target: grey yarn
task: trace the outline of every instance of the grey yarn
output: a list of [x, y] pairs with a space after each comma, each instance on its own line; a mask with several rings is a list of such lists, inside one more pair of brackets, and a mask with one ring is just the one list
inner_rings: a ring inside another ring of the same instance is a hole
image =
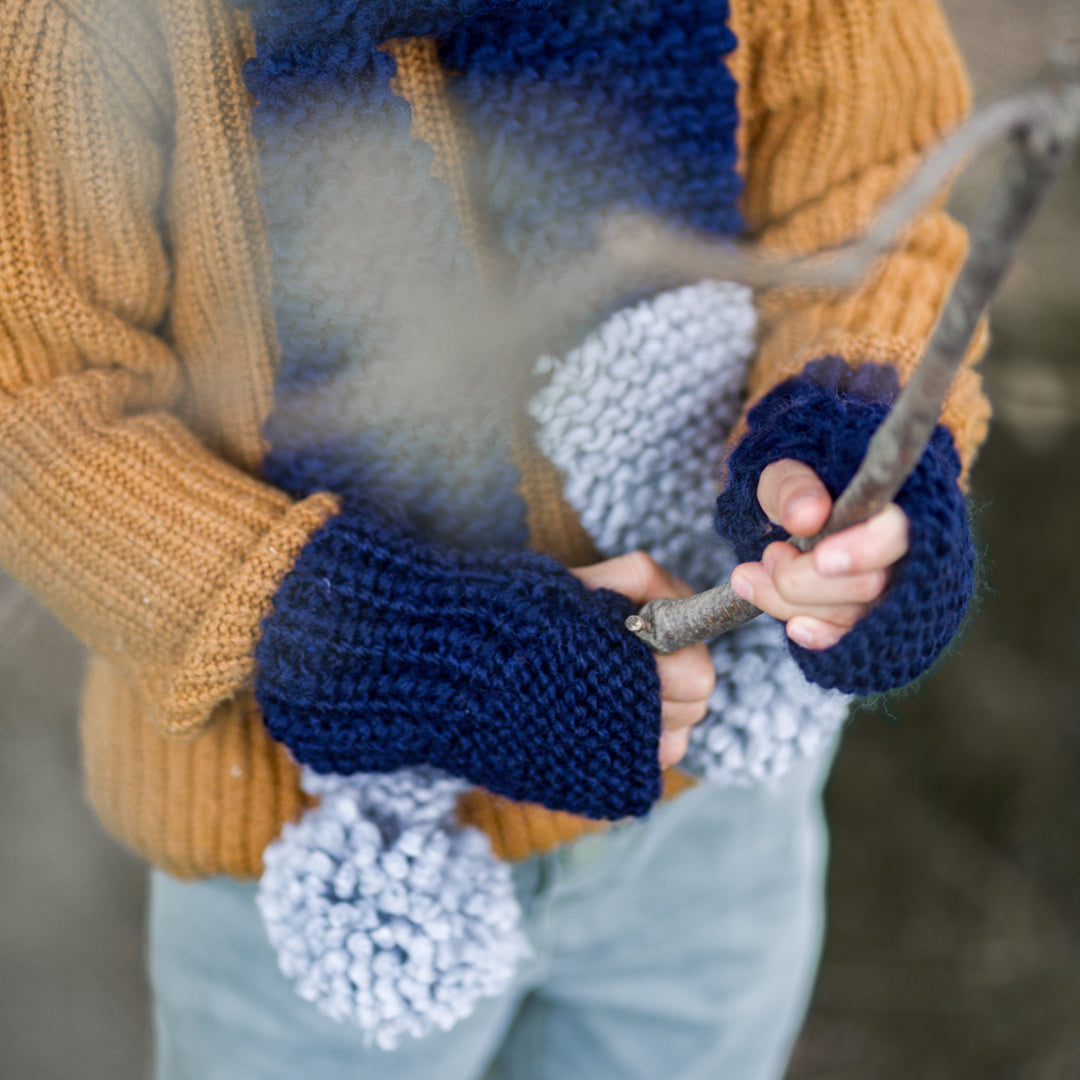
[[[737, 561], [732, 548], [715, 535], [713, 512], [726, 439], [740, 414], [754, 341], [756, 317], [749, 288], [729, 283], [703, 282], [664, 293], [615, 313], [564, 359], [542, 358], [537, 369], [548, 381], [530, 402], [529, 411], [537, 426], [537, 445], [565, 475], [564, 493], [602, 554], [609, 557], [641, 549], [700, 591], [726, 580]], [[795, 758], [814, 755], [833, 742], [845, 718], [850, 698], [809, 684], [790, 657], [780, 623], [763, 616], [709, 645], [718, 676], [707, 719], [693, 729], [689, 750], [681, 766], [699, 778], [726, 783], [746, 783], [783, 774]]]
[[389, 1051], [405, 1036], [421, 1037], [437, 1029], [446, 1030], [472, 1012], [478, 1000], [500, 994], [510, 985], [519, 961], [529, 952], [508, 865], [495, 859], [486, 836], [476, 828], [460, 826], [453, 817], [456, 798], [468, 785], [427, 767], [385, 775], [323, 776], [304, 769], [302, 787], [322, 801], [267, 848], [256, 900], [283, 974], [296, 982], [296, 991], [333, 1019], [359, 1024], [369, 1042]]

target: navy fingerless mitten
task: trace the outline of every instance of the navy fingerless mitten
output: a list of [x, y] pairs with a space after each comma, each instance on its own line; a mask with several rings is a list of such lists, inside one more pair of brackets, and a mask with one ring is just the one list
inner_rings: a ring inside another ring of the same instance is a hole
[[610, 590], [590, 590], [550, 558], [524, 551], [468, 553], [426, 541], [407, 526], [372, 507], [352, 504], [311, 538], [277, 595], [257, 648], [256, 694], [270, 732], [302, 762], [321, 772], [385, 771], [425, 763], [509, 797], [600, 818], [645, 814], [659, 797], [660, 688], [655, 661], [647, 648], [623, 628], [631, 602]]
[[[790, 650], [807, 679], [821, 686], [864, 696], [903, 686], [925, 673], [949, 642], [963, 620], [974, 586], [974, 551], [963, 496], [958, 484], [960, 462], [949, 431], [939, 424], [917, 468], [895, 499], [910, 519], [910, 546], [882, 600], [836, 645], [822, 651], [809, 650], [789, 641]], [[768, 543], [789, 538], [786, 532], [769, 522], [759, 506], [756, 493], [760, 474], [769, 463], [786, 458], [797, 459], [814, 469], [834, 498], [845, 488], [861, 461], [871, 436], [888, 411], [889, 403], [899, 390], [895, 371], [890, 367], [864, 365], [852, 372], [839, 358], [831, 357], [809, 364], [801, 376], [775, 387], [748, 415], [749, 430], [729, 457], [727, 483], [717, 503], [717, 529], [731, 540], [741, 561], [759, 560]]]

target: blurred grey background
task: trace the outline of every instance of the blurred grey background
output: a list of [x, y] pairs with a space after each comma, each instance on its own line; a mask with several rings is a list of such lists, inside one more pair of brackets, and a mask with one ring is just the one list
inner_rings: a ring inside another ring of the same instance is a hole
[[[791, 1069], [792, 1080], [972, 1080], [998, 1077], [1043, 1080], [1080, 1076], [1080, 491], [1080, 167], [1076, 166], [1027, 241], [994, 314], [995, 343], [983, 366], [996, 410], [995, 427], [974, 475], [987, 583], [979, 616], [954, 659], [919, 695], [855, 715], [828, 794], [833, 834], [829, 937], [815, 1002]], [[149, 1008], [142, 968], [144, 870], [100, 830], [82, 800], [74, 725], [82, 656], [78, 644], [7, 579], [0, 581], [0, 910], [0, 1078], [7, 1080], [141, 1080], [149, 1062]], [[1036, 73], [1050, 43], [1080, 34], [1079, 0], [944, 0], [982, 103]], [[955, 212], [967, 219], [994, 176], [993, 160], [967, 172], [954, 197]]]

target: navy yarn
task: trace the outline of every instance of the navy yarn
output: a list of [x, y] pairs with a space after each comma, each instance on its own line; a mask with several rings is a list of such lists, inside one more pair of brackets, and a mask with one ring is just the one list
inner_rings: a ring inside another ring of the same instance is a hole
[[655, 662], [647, 648], [625, 632], [623, 621], [633, 608], [626, 598], [607, 590], [590, 591], [550, 558], [527, 552], [471, 554], [432, 544], [398, 525], [385, 523], [379, 508], [370, 505], [346, 511], [329, 522], [307, 544], [280, 589], [257, 646], [257, 697], [271, 735], [287, 745], [298, 760], [321, 772], [387, 771], [425, 763], [504, 795], [601, 819], [646, 814], [661, 793], [657, 743], [660, 731], [660, 688]]
[[407, 126], [408, 108], [389, 89], [395, 63], [379, 46], [393, 37], [431, 35], [439, 39], [444, 62], [455, 74], [451, 83], [485, 149], [480, 178], [508, 250], [525, 268], [557, 262], [592, 243], [592, 227], [599, 212], [638, 209], [714, 235], [734, 235], [743, 229], [738, 202], [736, 85], [722, 60], [736, 45], [725, 0], [630, 0], [613, 6], [608, 0], [309, 0], [261, 0], [252, 11], [258, 54], [245, 68], [245, 81], [258, 102], [253, 127], [283, 174], [276, 200], [278, 222], [296, 222], [321, 182], [306, 155], [287, 151], [280, 141], [321, 120], [330, 138], [347, 133], [356, 110]]
[[722, 58], [736, 47], [725, 0], [622, 0], [555, 0], [540, 11], [500, 12], [464, 23], [440, 43], [444, 63], [455, 75], [451, 84], [486, 152], [479, 179], [501, 226], [505, 246], [525, 270], [553, 265], [591, 244], [597, 214], [614, 210], [641, 210], [712, 235], [733, 235], [743, 230], [737, 204], [741, 188], [736, 169], [736, 85]]
[[[964, 500], [958, 485], [960, 463], [950, 432], [939, 424], [918, 466], [895, 500], [910, 519], [910, 552], [898, 565], [885, 597], [836, 645], [821, 651], [809, 650], [789, 641], [790, 651], [808, 679], [822, 686], [864, 696], [904, 686], [925, 672], [945, 648], [961, 624], [974, 588], [974, 552]], [[834, 499], [853, 476], [874, 430], [888, 412], [887, 402], [899, 388], [893, 368], [864, 364], [851, 373], [841, 359], [830, 357], [807, 366], [803, 375], [777, 386], [749, 414], [749, 430], [728, 459], [728, 481], [717, 503], [717, 529], [731, 540], [741, 561], [757, 561], [770, 542], [787, 539], [788, 533], [769, 522], [757, 502], [756, 491], [761, 471], [773, 461], [791, 457], [813, 467]]]

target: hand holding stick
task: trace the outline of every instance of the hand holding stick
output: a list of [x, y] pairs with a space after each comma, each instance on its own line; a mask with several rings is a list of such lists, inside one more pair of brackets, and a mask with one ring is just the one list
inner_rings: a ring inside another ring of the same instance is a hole
[[[809, 551], [823, 538], [870, 518], [892, 501], [917, 465], [937, 423], [946, 394], [982, 316], [1013, 258], [1019, 241], [1054, 184], [1065, 171], [1080, 133], [1080, 64], [1075, 57], [1052, 73], [1044, 88], [1004, 101], [977, 115], [930, 157], [910, 185], [894, 199], [867, 240], [842, 256], [851, 264], [879, 253], [883, 237], [892, 237], [902, 222], [901, 210], [911, 215], [950, 172], [942, 162], [981, 147], [1007, 131], [1016, 143], [998, 182], [977, 217], [971, 231], [971, 249], [924, 356], [890, 412], [872, 438], [863, 461], [849, 485], [837, 499], [826, 526], [815, 537], [791, 539], [800, 550]], [[760, 610], [736, 595], [729, 583], [685, 599], [653, 601], [627, 620], [627, 627], [659, 653], [668, 653], [729, 631], [760, 614]], [[709, 245], [696, 241], [681, 241], [667, 250], [667, 265], [679, 265], [691, 246], [697, 270]], [[804, 259], [799, 270], [786, 272], [784, 283], [812, 284]], [[813, 283], [835, 284], [835, 276], [818, 276]], [[716, 257], [729, 261], [732, 255], [724, 250]]]

